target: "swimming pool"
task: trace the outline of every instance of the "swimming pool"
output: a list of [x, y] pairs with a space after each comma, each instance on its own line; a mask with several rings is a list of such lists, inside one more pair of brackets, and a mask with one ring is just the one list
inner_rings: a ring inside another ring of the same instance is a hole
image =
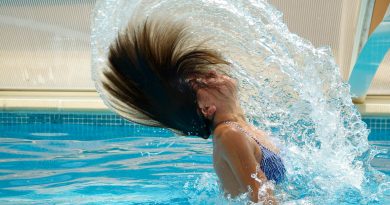
[[[213, 170], [211, 157], [212, 147], [211, 141], [192, 137], [177, 137], [167, 130], [136, 125], [126, 121], [111, 113], [106, 112], [96, 113], [73, 112], [65, 113], [56, 112], [12, 111], [0, 112], [0, 204], [29, 204], [33, 203], [46, 204], [225, 204], [224, 200], [219, 191], [216, 177]], [[390, 171], [390, 118], [373, 116], [363, 119], [372, 130], [369, 139], [372, 145], [383, 151], [370, 162], [375, 168], [389, 175]], [[340, 197], [339, 204], [361, 204], [360, 198], [351, 190]], [[308, 193], [294, 193], [296, 205]], [[382, 200], [372, 204], [385, 204], [390, 201]], [[385, 191], [389, 192], [388, 188], [384, 187]]]

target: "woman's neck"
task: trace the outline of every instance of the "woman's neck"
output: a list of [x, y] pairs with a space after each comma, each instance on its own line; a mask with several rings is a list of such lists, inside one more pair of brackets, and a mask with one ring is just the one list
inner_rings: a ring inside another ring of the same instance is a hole
[[245, 117], [241, 109], [235, 112], [226, 112], [220, 113], [222, 112], [216, 112], [214, 116], [212, 124], [213, 128], [213, 129], [217, 127], [220, 124], [227, 121], [231, 121], [239, 123], [246, 123]]

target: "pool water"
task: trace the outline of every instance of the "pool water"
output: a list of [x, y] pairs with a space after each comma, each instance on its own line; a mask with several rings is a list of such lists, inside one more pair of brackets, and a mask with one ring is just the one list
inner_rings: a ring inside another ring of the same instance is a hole
[[[176, 204], [225, 204], [226, 202], [220, 192], [213, 169], [211, 156], [212, 150], [211, 140], [205, 140], [193, 137], [177, 137], [167, 130], [145, 127], [137, 125], [111, 125], [97, 125], [89, 121], [80, 121], [81, 124], [53, 120], [59, 118], [39, 119], [29, 116], [26, 121], [21, 120], [13, 122], [3, 120], [0, 126], [0, 204]], [[371, 161], [372, 166], [384, 173], [390, 175], [390, 133], [373, 130], [369, 138], [372, 146], [382, 151]], [[342, 197], [339, 204], [361, 204], [355, 195], [351, 194]], [[374, 204], [386, 204], [390, 201], [382, 200]], [[299, 202], [289, 204], [301, 204]]]
[[207, 141], [196, 138], [173, 137], [173, 133], [153, 131], [148, 132], [129, 127], [109, 126], [45, 124], [14, 124], [12, 125], [0, 125], [0, 204], [22, 204], [36, 202], [47, 204], [63, 203], [68, 204], [100, 204], [121, 203], [142, 204], [155, 202], [158, 197], [160, 204], [182, 203], [188, 203], [187, 195], [191, 194], [192, 187], [187, 184], [193, 184], [205, 173], [213, 173], [211, 158], [212, 145]]

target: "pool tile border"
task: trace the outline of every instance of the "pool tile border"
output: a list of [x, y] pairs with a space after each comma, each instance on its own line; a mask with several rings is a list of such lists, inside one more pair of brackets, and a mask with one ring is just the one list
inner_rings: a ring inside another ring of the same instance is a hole
[[6, 111], [4, 112], [0, 112], [0, 123], [9, 124], [75, 124], [98, 125], [125, 126], [133, 126], [138, 124], [126, 120], [122, 118], [118, 115], [111, 112], [56, 112], [44, 111], [40, 112], [34, 111]]
[[367, 117], [363, 117], [362, 121], [363, 120], [367, 125], [367, 128], [376, 130], [382, 132], [390, 132], [390, 117], [376, 116], [369, 116]]
[[[77, 124], [100, 125], [127, 126], [133, 126], [138, 124], [126, 120], [118, 115], [112, 112], [66, 112], [44, 111], [0, 111], [0, 123], [13, 124]], [[368, 128], [372, 129], [383, 130], [390, 130], [390, 117], [378, 116], [368, 116], [361, 119], [366, 123]]]
[[[95, 126], [126, 126], [131, 127], [136, 129], [140, 129], [144, 130], [151, 129], [155, 130], [160, 128], [148, 127], [131, 122], [124, 119], [118, 115], [112, 112], [107, 111], [95, 112], [87, 112], [75, 111], [71, 112], [47, 111], [25, 110], [27, 111], [18, 110], [13, 111], [0, 111], [0, 124], [6, 124], [10, 125], [15, 124], [65, 124], [63, 125], [77, 124]], [[371, 130], [375, 130], [376, 133], [380, 133], [385, 134], [390, 136], [390, 116], [365, 116], [362, 120], [367, 124], [367, 128]], [[164, 132], [166, 131], [171, 132], [165, 129], [164, 128]]]

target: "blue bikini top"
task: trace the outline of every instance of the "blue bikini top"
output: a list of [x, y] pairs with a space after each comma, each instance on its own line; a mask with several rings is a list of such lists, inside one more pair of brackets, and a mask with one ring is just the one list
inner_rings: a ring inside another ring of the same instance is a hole
[[272, 180], [276, 182], [277, 184], [281, 182], [282, 182], [285, 177], [286, 170], [284, 165], [280, 156], [267, 148], [260, 143], [257, 139], [248, 132], [242, 128], [239, 124], [233, 121], [225, 121], [224, 123], [226, 124], [233, 125], [239, 129], [241, 131], [247, 136], [251, 137], [259, 145], [263, 155], [260, 165], [261, 170], [263, 171], [268, 180]]

